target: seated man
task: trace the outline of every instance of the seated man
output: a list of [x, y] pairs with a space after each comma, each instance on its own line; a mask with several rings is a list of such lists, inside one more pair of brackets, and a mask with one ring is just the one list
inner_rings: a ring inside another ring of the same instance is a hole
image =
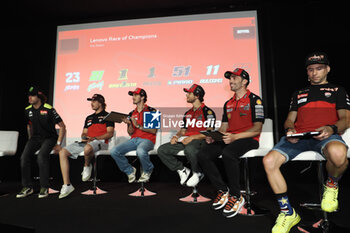
[[60, 164], [63, 181], [63, 185], [61, 189], [59, 197], [60, 199], [66, 197], [75, 190], [71, 183], [69, 175], [69, 162], [68, 157], [72, 158], [77, 159], [80, 153], [84, 151], [84, 166], [82, 174], [82, 181], [86, 181], [90, 179], [92, 169], [91, 160], [96, 152], [100, 150], [107, 150], [108, 148], [109, 139], [113, 137], [114, 131], [114, 124], [113, 122], [102, 120], [109, 113], [105, 111], [106, 105], [105, 100], [103, 96], [99, 94], [95, 94], [91, 97], [86, 100], [91, 101], [91, 108], [96, 112], [86, 117], [83, 130], [81, 137], [82, 139], [80, 142], [76, 142], [65, 147], [59, 152]]
[[[214, 124], [211, 128], [206, 128], [202, 125], [205, 121], [210, 120], [215, 124], [215, 113], [203, 103], [203, 99], [205, 92], [201, 86], [194, 84], [189, 89], [183, 88], [186, 93], [187, 102], [192, 104], [193, 107], [186, 112], [183, 117], [184, 127], [177, 132], [172, 138], [170, 142], [160, 146], [158, 150], [158, 156], [162, 161], [170, 170], [178, 172], [180, 179], [180, 184], [183, 185], [186, 181], [186, 185], [192, 187], [196, 186], [203, 177], [202, 171], [198, 162], [197, 155], [204, 141], [205, 137], [200, 131], [214, 129]], [[191, 170], [183, 165], [176, 157], [177, 153], [182, 150], [184, 150], [185, 156], [190, 162], [193, 173], [192, 177], [187, 181]], [[197, 127], [196, 121], [202, 121], [201, 127]], [[191, 122], [195, 124], [188, 124]]]
[[[261, 99], [256, 95], [250, 92], [247, 88], [250, 80], [249, 75], [245, 70], [238, 68], [232, 72], [228, 70], [225, 74], [225, 78], [229, 79], [230, 89], [235, 92], [234, 96], [225, 103], [223, 112], [222, 123], [219, 131], [223, 133], [222, 141], [215, 141], [210, 137], [206, 138], [207, 145], [202, 148], [199, 154], [199, 161], [202, 168], [216, 189], [218, 194], [211, 207], [216, 210], [224, 208], [223, 215], [228, 218], [233, 217], [238, 214], [245, 203], [244, 197], [240, 195], [240, 157], [250, 150], [259, 148], [259, 139], [264, 119], [264, 111]], [[225, 183], [214, 161], [221, 155], [228, 181], [228, 184]]]
[[[61, 143], [64, 136], [66, 127], [60, 116], [52, 106], [46, 103], [47, 97], [35, 87], [31, 87], [28, 93], [28, 101], [30, 105], [25, 110], [25, 116], [28, 123], [27, 127], [28, 135], [28, 140], [21, 156], [22, 190], [15, 196], [18, 198], [22, 198], [32, 194], [33, 192], [33, 187], [31, 170], [32, 164], [32, 158], [37, 150], [39, 150], [39, 154], [37, 156], [37, 160], [39, 168], [40, 182], [41, 189], [38, 198], [44, 198], [48, 196], [49, 182], [49, 157], [52, 150], [56, 153], [61, 149]], [[58, 136], [55, 127], [56, 123], [60, 128]]]
[[[348, 165], [347, 154], [347, 146], [341, 137], [338, 133], [346, 130], [347, 126], [346, 117], [350, 104], [349, 99], [345, 91], [342, 87], [328, 83], [327, 78], [330, 68], [328, 59], [325, 53], [316, 52], [309, 55], [306, 59], [306, 71], [311, 85], [298, 91], [293, 94], [289, 113], [284, 124], [286, 134], [263, 159], [264, 166], [268, 180], [273, 191], [280, 206], [280, 213], [272, 230], [273, 233], [287, 233], [295, 225], [300, 221], [300, 217], [290, 204], [287, 194], [287, 184], [280, 170], [281, 166], [301, 153], [310, 150], [315, 151], [323, 155], [327, 160], [326, 167], [328, 174], [328, 178], [324, 187], [323, 198], [321, 204], [321, 208], [327, 212], [333, 212], [337, 210], [338, 206], [338, 182]], [[305, 138], [301, 138], [285, 137], [297, 132], [301, 132], [317, 131], [321, 134], [317, 136]]]
[[125, 154], [133, 150], [136, 150], [136, 153], [140, 161], [142, 170], [141, 176], [137, 182], [146, 182], [149, 180], [154, 167], [150, 159], [148, 152], [153, 149], [155, 144], [156, 136], [157, 129], [149, 129], [143, 127], [144, 123], [144, 112], [157, 112], [154, 108], [150, 107], [146, 104], [147, 100], [147, 96], [146, 91], [140, 88], [136, 88], [135, 91], [129, 91], [128, 94], [132, 96], [133, 104], [137, 105], [134, 110], [130, 112], [128, 117], [123, 120], [124, 123], [127, 124], [127, 131], [131, 138], [131, 139], [125, 142], [114, 147], [111, 152], [111, 156], [115, 161], [121, 171], [125, 173], [128, 177], [128, 182], [131, 183], [136, 180], [136, 169], [129, 164], [128, 160], [125, 156]]

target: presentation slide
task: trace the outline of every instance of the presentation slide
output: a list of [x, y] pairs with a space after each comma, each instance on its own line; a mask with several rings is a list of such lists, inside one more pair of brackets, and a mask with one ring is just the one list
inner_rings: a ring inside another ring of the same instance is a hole
[[[193, 84], [201, 85], [205, 89], [204, 103], [212, 109], [218, 109], [217, 119], [221, 121], [223, 104], [235, 94], [230, 90], [228, 79], [223, 78], [226, 70], [231, 71], [238, 67], [246, 70], [250, 75], [251, 81], [248, 88], [257, 95], [261, 94], [258, 36], [256, 11], [237, 12], [156, 18], [59, 26], [57, 30], [57, 41], [54, 88], [54, 106], [67, 126], [67, 138], [73, 138], [80, 137], [83, 127], [85, 117], [92, 113], [90, 103], [86, 99], [96, 93], [101, 94], [105, 97], [108, 111], [115, 111], [123, 113], [128, 113], [136, 107], [132, 102], [132, 97], [128, 95], [128, 91], [132, 91], [137, 87], [143, 88], [147, 93], [148, 97], [147, 104], [159, 110], [172, 109], [180, 114], [192, 106], [186, 102], [186, 94], [182, 88], [188, 88]], [[117, 135], [126, 135], [126, 124], [116, 124]]]

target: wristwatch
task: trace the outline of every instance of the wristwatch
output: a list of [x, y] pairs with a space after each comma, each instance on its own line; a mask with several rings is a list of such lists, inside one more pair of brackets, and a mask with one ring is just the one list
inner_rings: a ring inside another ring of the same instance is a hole
[[293, 130], [295, 128], [288, 127], [285, 129], [285, 133], [286, 133], [290, 130]]
[[333, 134], [337, 134], [338, 132], [338, 127], [335, 125], [326, 125], [332, 128], [333, 132]]

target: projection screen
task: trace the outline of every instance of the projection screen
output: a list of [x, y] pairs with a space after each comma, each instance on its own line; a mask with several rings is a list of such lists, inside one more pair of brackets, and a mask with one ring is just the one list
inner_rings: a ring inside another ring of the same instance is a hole
[[[147, 105], [160, 109], [179, 109], [180, 113], [192, 106], [186, 102], [184, 87], [188, 88], [193, 84], [201, 85], [205, 89], [204, 103], [211, 108], [216, 109], [217, 120], [221, 120], [222, 108], [224, 103], [235, 94], [230, 89], [228, 80], [223, 77], [225, 71], [240, 67], [248, 71], [251, 80], [248, 89], [261, 97], [261, 86], [257, 16], [256, 11], [207, 14], [104, 22], [58, 26], [57, 34], [53, 104], [67, 126], [67, 140], [79, 137], [82, 131], [85, 117], [93, 112], [87, 99], [96, 93], [101, 94], [106, 98], [107, 110], [128, 113], [135, 108], [127, 92], [138, 87], [145, 89], [148, 95]], [[116, 124], [117, 135], [126, 135], [126, 126], [122, 124]]]

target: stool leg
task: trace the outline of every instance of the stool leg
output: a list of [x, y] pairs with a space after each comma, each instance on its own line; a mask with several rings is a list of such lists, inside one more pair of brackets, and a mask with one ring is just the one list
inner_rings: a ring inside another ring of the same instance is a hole
[[300, 206], [306, 208], [310, 210], [320, 210], [320, 204], [322, 200], [323, 192], [323, 184], [324, 180], [323, 169], [323, 165], [322, 161], [318, 161], [317, 164], [317, 170], [319, 194], [320, 203], [304, 203], [300, 204]]
[[94, 174], [93, 183], [93, 194], [96, 195], [96, 191], [97, 187], [96, 188], [97, 178], [97, 169], [96, 162], [97, 158], [95, 156], [93, 167]]
[[251, 203], [251, 196], [250, 185], [249, 168], [249, 163], [248, 158], [245, 158], [244, 163], [244, 179], [245, 183], [246, 199], [246, 203], [247, 215], [251, 215], [252, 214]]
[[[321, 209], [321, 204], [316, 203], [318, 204], [312, 203], [305, 203], [299, 205], [301, 206], [311, 210], [315, 210], [322, 211], [323, 217], [323, 219], [321, 219], [315, 223], [310, 226], [307, 225], [303, 226], [298, 226], [298, 229], [303, 232], [307, 232], [312, 231], [316, 229], [321, 229], [323, 233], [327, 233], [329, 232], [330, 222], [329, 222], [327, 213]], [[317, 171], [319, 190], [319, 197], [320, 203], [321, 203], [323, 197], [324, 183], [324, 170], [323, 161], [318, 161], [317, 166]]]
[[144, 197], [145, 189], [144, 184], [145, 183], [141, 182], [140, 192], [142, 197]]
[[195, 202], [199, 201], [197, 199], [199, 194], [198, 193], [196, 186], [193, 188], [193, 195], [192, 193], [193, 199], [193, 201]]
[[239, 214], [243, 215], [252, 216], [262, 216], [267, 214], [268, 210], [259, 207], [255, 205], [251, 202], [251, 196], [256, 194], [254, 193], [256, 192], [252, 192], [250, 188], [250, 179], [249, 164], [249, 160], [248, 158], [244, 158], [244, 165], [243, 169], [244, 177], [244, 182], [245, 188], [241, 192], [245, 197], [246, 204], [245, 202], [245, 204], [242, 208]]
[[101, 189], [97, 187], [97, 158], [95, 155], [93, 166], [94, 178], [93, 176], [92, 183], [93, 185], [91, 189], [88, 190], [81, 193], [81, 194], [86, 195], [95, 195], [104, 194], [108, 192]]
[[[321, 205], [320, 204], [322, 200], [323, 194], [323, 186], [324, 180], [323, 165], [322, 161], [318, 161], [317, 166], [318, 185], [319, 191], [319, 197], [320, 203], [304, 203], [300, 204], [300, 206], [311, 210], [322, 210], [320, 209]], [[326, 213], [325, 214], [326, 216]]]

